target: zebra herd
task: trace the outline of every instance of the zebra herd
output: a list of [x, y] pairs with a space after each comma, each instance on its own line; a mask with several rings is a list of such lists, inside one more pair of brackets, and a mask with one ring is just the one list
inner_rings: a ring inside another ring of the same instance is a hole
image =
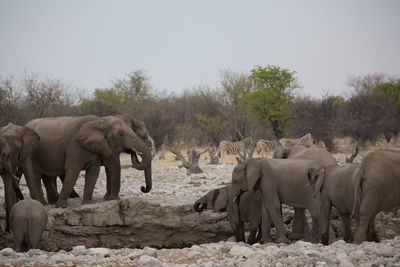
[[226, 140], [222, 140], [219, 145], [219, 157], [222, 158], [229, 154], [239, 154], [239, 156], [245, 155], [243, 156], [250, 155], [255, 148], [258, 155], [264, 156], [269, 152], [273, 152], [279, 147], [291, 147], [298, 144], [302, 145], [306, 147], [310, 147], [313, 143], [314, 139], [310, 133], [309, 133], [301, 137], [293, 139], [285, 138], [280, 139], [279, 141], [277, 140], [260, 139], [254, 144], [252, 137], [248, 137], [236, 142]]

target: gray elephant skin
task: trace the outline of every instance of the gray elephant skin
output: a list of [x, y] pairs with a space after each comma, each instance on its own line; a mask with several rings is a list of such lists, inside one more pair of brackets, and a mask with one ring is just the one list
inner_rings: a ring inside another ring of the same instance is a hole
[[14, 235], [14, 249], [19, 252], [22, 251], [27, 251], [33, 248], [38, 248], [41, 236], [46, 226], [48, 218], [46, 211], [41, 203], [35, 200], [31, 199], [26, 199], [16, 203], [11, 210], [10, 221], [12, 231]]
[[354, 236], [354, 243], [360, 243], [366, 240], [379, 242], [375, 229], [375, 217], [378, 212], [383, 211], [395, 211], [400, 208], [400, 152], [391, 150], [376, 150], [367, 155], [362, 162], [356, 174], [356, 179], [355, 196], [353, 214], [356, 221], [356, 230]]
[[[234, 197], [240, 196], [242, 192], [250, 191], [255, 189], [260, 190], [262, 199], [261, 203], [262, 211], [262, 242], [271, 242], [270, 229], [271, 224], [269, 218], [271, 218], [278, 232], [277, 243], [288, 243], [284, 227], [280, 208], [282, 203], [291, 206], [295, 208], [308, 209], [313, 219], [313, 238], [315, 239], [318, 234], [318, 225], [317, 206], [315, 201], [312, 187], [308, 185], [308, 170], [311, 168], [317, 168], [321, 167], [319, 162], [311, 160], [285, 159], [258, 159], [250, 158], [244, 163], [239, 163], [234, 169], [232, 175], [232, 191]], [[239, 205], [236, 201], [234, 205]]]
[[32, 168], [32, 163], [31, 161], [32, 153], [39, 141], [39, 137], [38, 134], [28, 127], [22, 127], [11, 123], [6, 126], [0, 128], [0, 172], [4, 185], [4, 191], [6, 215], [6, 231], [10, 232], [9, 219], [12, 206], [19, 200], [23, 199], [23, 196], [19, 187], [19, 180], [16, 176], [21, 176], [23, 171], [25, 174], [25, 179], [30, 190], [30, 194], [32, 198], [39, 198], [39, 195], [34, 186], [35, 179]]
[[284, 159], [305, 159], [316, 160], [320, 161], [321, 165], [325, 166], [325, 167], [336, 164], [335, 158], [326, 150], [319, 147], [315, 145], [309, 146], [311, 147], [306, 147], [302, 145], [296, 145], [290, 148], [280, 147], [273, 152], [273, 158]]
[[325, 245], [329, 245], [329, 233], [330, 215], [332, 206], [336, 208], [343, 222], [344, 230], [344, 240], [347, 242], [353, 242], [353, 235], [350, 226], [350, 217], [353, 210], [354, 200], [354, 190], [356, 182], [355, 174], [361, 164], [355, 163], [348, 163], [342, 166], [334, 165], [317, 169], [309, 169], [309, 181], [312, 186], [313, 184], [315, 196], [320, 206], [320, 218], [319, 222], [320, 226], [321, 243]]
[[[232, 186], [230, 185], [220, 188], [211, 190], [194, 203], [194, 210], [199, 213], [205, 209], [215, 210], [213, 211], [220, 212], [227, 211], [227, 216], [236, 239], [236, 241], [245, 241], [244, 232], [244, 222], [249, 222], [250, 226], [250, 233], [247, 242], [251, 244], [255, 243], [261, 238], [260, 234], [261, 228], [261, 196], [259, 191], [252, 191], [246, 192], [240, 197], [239, 213], [234, 210], [232, 190]], [[256, 237], [257, 231], [260, 230], [258, 235]], [[240, 219], [238, 218], [238, 214], [240, 214]]]
[[[86, 170], [85, 183], [82, 204], [90, 203], [102, 162], [106, 168], [107, 178], [107, 188], [106, 199], [117, 199], [120, 188], [120, 164], [119, 153], [124, 152], [131, 153], [133, 167], [145, 171], [146, 186], [141, 188], [142, 192], [149, 192], [152, 186], [151, 175], [151, 153], [149, 148], [139, 136], [121, 119], [114, 116], [100, 117], [90, 115], [79, 117], [60, 117], [37, 119], [30, 121], [25, 125], [36, 131], [41, 139], [33, 153], [32, 162], [35, 173], [36, 181], [39, 181], [35, 190], [39, 190], [42, 199], [43, 193], [40, 187], [40, 178], [43, 178], [47, 191], [57, 195], [55, 179], [58, 175], [66, 177], [56, 203], [56, 207], [66, 207], [68, 197], [71, 193], [81, 170]], [[137, 157], [137, 153], [143, 159], [140, 163]]]

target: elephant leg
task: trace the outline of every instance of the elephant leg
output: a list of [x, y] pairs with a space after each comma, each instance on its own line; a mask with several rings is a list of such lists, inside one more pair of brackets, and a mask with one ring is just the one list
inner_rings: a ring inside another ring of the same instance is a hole
[[[69, 197], [70, 198], [79, 198], [79, 194], [76, 192], [74, 188], [73, 189]], [[63, 176], [59, 176], [59, 177], [63, 184], [65, 177]]]
[[[271, 218], [278, 233], [278, 236], [277, 243], [289, 243], [289, 240], [287, 239], [285, 229], [283, 223], [282, 216], [280, 210], [281, 205], [279, 200], [268, 202], [263, 201], [262, 208], [262, 221], [268, 221], [269, 226], [270, 228], [270, 221], [268, 220], [268, 216], [271, 216]], [[264, 229], [266, 227], [263, 227], [263, 231]], [[269, 236], [270, 232], [268, 232]]]
[[113, 154], [111, 157], [107, 158], [103, 158], [106, 173], [107, 185], [107, 190], [104, 199], [109, 200], [118, 199], [119, 197], [118, 196], [120, 191], [121, 175], [121, 167], [119, 154]]
[[255, 228], [251, 227], [250, 232], [247, 243], [249, 244], [253, 244], [257, 241], [256, 240], [257, 227]]
[[10, 223], [10, 215], [12, 206], [16, 203], [16, 199], [14, 191], [12, 187], [12, 180], [13, 178], [8, 174], [3, 174], [5, 175], [1, 175], [4, 185], [4, 196], [5, 200], [6, 218], [6, 230], [7, 232], [11, 232]]
[[256, 242], [259, 242], [261, 240], [262, 236], [262, 229], [261, 229], [262, 227], [261, 222], [258, 227], [257, 226], [258, 232], [256, 238]]
[[56, 177], [50, 177], [43, 175], [42, 178], [42, 180], [45, 186], [47, 194], [47, 199], [49, 204], [54, 205], [57, 201], [59, 197], [59, 195], [57, 189], [56, 181]]
[[85, 204], [91, 203], [92, 199], [93, 192], [95, 185], [96, 184], [100, 169], [100, 165], [97, 164], [92, 166], [87, 171], [85, 177], [84, 195], [83, 196], [82, 205]]
[[80, 168], [67, 168], [66, 171], [65, 179], [60, 193], [58, 201], [57, 201], [55, 206], [56, 208], [63, 207], [67, 207], [67, 201], [68, 197], [71, 193], [74, 186], [75, 185], [78, 178], [80, 172]]
[[272, 242], [271, 231], [271, 220], [268, 214], [265, 217], [264, 214], [265, 212], [263, 206], [262, 208], [262, 213], [261, 232], [261, 239], [262, 243], [267, 243]]
[[306, 224], [305, 209], [303, 208], [294, 208], [294, 216], [292, 224], [292, 231], [289, 235], [289, 239], [294, 240], [296, 240], [301, 239], [305, 237], [306, 228]]
[[24, 198], [24, 197], [19, 186], [19, 181], [15, 180], [17, 179], [12, 179], [12, 184], [13, 188], [18, 200], [23, 200]]
[[13, 239], [14, 246], [14, 250], [17, 252], [25, 251], [27, 249], [24, 246], [25, 239], [23, 231], [18, 230], [14, 232], [13, 236], [14, 240]]
[[359, 216], [359, 223], [356, 230], [354, 237], [354, 242], [356, 243], [360, 243], [367, 240], [367, 233], [370, 224], [371, 218], [375, 218], [376, 213], [375, 210], [377, 210], [376, 203], [375, 205], [373, 201], [368, 202], [363, 200], [360, 207]]
[[329, 245], [329, 236], [330, 218], [331, 214], [332, 206], [330, 201], [325, 200], [321, 203], [320, 214], [320, 222], [319, 220], [320, 225], [321, 243], [325, 245]]
[[340, 213], [340, 217], [342, 218], [343, 223], [344, 235], [344, 239], [345, 241], [350, 243], [353, 242], [353, 235], [351, 229], [351, 225], [350, 218], [349, 214]]
[[375, 215], [371, 217], [368, 228], [367, 233], [367, 241], [371, 241], [379, 243], [380, 241], [377, 235], [375, 227]]
[[24, 160], [23, 168], [24, 172], [24, 176], [28, 186], [30, 193], [31, 198], [36, 200], [40, 202], [44, 205], [48, 205], [44, 198], [43, 191], [41, 187], [41, 182], [40, 177], [41, 176], [34, 172], [34, 171], [31, 160], [30, 158]]

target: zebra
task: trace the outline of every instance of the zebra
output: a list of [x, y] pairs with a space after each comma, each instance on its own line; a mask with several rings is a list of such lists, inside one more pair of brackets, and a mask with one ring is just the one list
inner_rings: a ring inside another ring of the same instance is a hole
[[246, 138], [245, 138], [240, 141], [234, 142], [226, 140], [222, 140], [219, 145], [219, 152], [218, 154], [221, 159], [227, 154], [239, 154], [239, 156], [242, 156], [241, 152], [242, 154], [243, 152], [245, 157], [247, 152], [252, 149], [253, 143], [252, 137], [248, 137]]
[[278, 140], [273, 140], [259, 139], [256, 144], [256, 147], [258, 155], [263, 155], [267, 153], [268, 152], [272, 152], [282, 145], [281, 144]]
[[287, 147], [287, 148], [291, 147], [295, 145], [302, 145], [306, 147], [310, 147], [313, 143], [314, 140], [311, 134], [309, 133], [299, 138], [294, 139], [284, 138], [280, 139], [279, 142], [283, 147]]

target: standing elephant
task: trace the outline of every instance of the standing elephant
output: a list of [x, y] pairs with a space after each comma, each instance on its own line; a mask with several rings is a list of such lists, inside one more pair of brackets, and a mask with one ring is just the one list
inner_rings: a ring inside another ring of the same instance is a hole
[[[211, 190], [194, 203], [194, 210], [199, 213], [205, 209], [211, 209], [217, 212], [227, 211], [227, 216], [232, 228], [237, 241], [245, 241], [243, 222], [250, 222], [250, 232], [247, 243], [251, 244], [255, 243], [261, 238], [260, 234], [261, 230], [261, 196], [258, 190], [255, 191], [245, 192], [240, 199], [239, 209], [240, 219], [237, 217], [238, 213], [234, 209], [233, 203], [232, 186], [228, 185], [229, 186]], [[258, 236], [256, 237], [257, 230], [260, 230]]]
[[37, 133], [28, 127], [23, 127], [10, 123], [6, 126], [0, 128], [0, 174], [4, 183], [4, 191], [6, 214], [6, 231], [10, 231], [9, 219], [11, 207], [19, 200], [23, 200], [23, 196], [19, 186], [19, 180], [16, 176], [20, 176], [24, 172], [26, 181], [30, 190], [30, 194], [32, 198], [36, 198], [45, 203], [43, 195], [40, 195], [38, 190], [35, 190], [35, 179], [32, 168], [32, 163], [31, 161], [32, 153], [39, 141], [39, 137]]
[[310, 147], [306, 147], [302, 145], [296, 145], [290, 148], [280, 147], [273, 152], [273, 158], [284, 159], [302, 159], [319, 160], [322, 165], [326, 167], [331, 165], [338, 164], [333, 156], [333, 155], [326, 150], [319, 147], [315, 145], [311, 145]]
[[43, 205], [39, 202], [35, 200], [31, 199], [27, 199], [19, 202], [14, 205], [11, 211], [10, 220], [11, 228], [14, 235], [14, 249], [18, 252], [23, 251], [27, 251], [33, 248], [38, 248], [40, 239], [42, 234], [45, 229], [47, 223], [48, 217]]
[[[317, 218], [317, 207], [312, 188], [308, 184], [308, 170], [311, 168], [318, 168], [322, 166], [317, 162], [311, 160], [283, 159], [258, 159], [250, 158], [244, 163], [239, 163], [234, 169], [232, 175], [232, 190], [234, 198], [240, 196], [242, 192], [252, 191], [256, 188], [260, 190], [262, 199], [261, 203], [262, 211], [262, 242], [271, 242], [270, 231], [270, 223], [269, 216], [277, 229], [278, 235], [277, 243], [288, 243], [283, 223], [280, 209], [281, 203], [297, 208], [308, 209], [313, 219], [313, 234], [317, 234], [318, 229]], [[234, 205], [238, 205], [237, 200]]]
[[355, 174], [360, 165], [356, 163], [348, 163], [342, 166], [334, 165], [318, 169], [309, 169], [309, 182], [314, 188], [315, 196], [320, 206], [320, 218], [319, 222], [320, 226], [321, 243], [328, 246], [329, 240], [329, 233], [330, 215], [332, 206], [336, 207], [343, 221], [344, 229], [344, 240], [347, 242], [353, 242], [353, 235], [350, 226], [350, 216], [353, 210], [354, 198], [354, 190], [356, 181]]
[[400, 152], [391, 150], [376, 150], [366, 156], [358, 169], [356, 173], [355, 195], [353, 211], [356, 221], [356, 231], [354, 237], [356, 244], [366, 240], [380, 242], [375, 231], [375, 217], [378, 212], [383, 211], [395, 211], [400, 208]]
[[[36, 119], [29, 122], [25, 125], [35, 130], [40, 135], [40, 141], [33, 154], [33, 162], [36, 178], [44, 177], [53, 178], [64, 175], [65, 179], [59, 197], [56, 203], [56, 207], [65, 207], [67, 203], [67, 198], [72, 191], [81, 170], [86, 170], [84, 192], [82, 204], [89, 203], [92, 198], [93, 190], [97, 180], [101, 164], [103, 162], [107, 173], [107, 190], [106, 199], [117, 199], [120, 188], [120, 166], [119, 153], [124, 152], [131, 153], [133, 167], [145, 171], [146, 186], [141, 188], [142, 192], [149, 192], [152, 186], [151, 175], [151, 153], [148, 146], [143, 141], [123, 120], [114, 116], [100, 117], [90, 115], [79, 117], [63, 117]], [[51, 183], [45, 182], [46, 189], [56, 183]], [[139, 162], [137, 155], [142, 158]], [[150, 167], [150, 171], [146, 172]]]

